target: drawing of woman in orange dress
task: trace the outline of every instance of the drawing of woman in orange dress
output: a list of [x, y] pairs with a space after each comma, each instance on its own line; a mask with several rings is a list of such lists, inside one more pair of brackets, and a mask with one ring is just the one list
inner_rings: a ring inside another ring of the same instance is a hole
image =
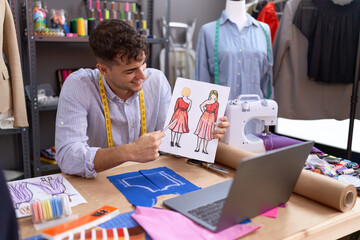
[[203, 102], [200, 106], [200, 108], [203, 114], [202, 115], [199, 120], [197, 127], [194, 133], [194, 134], [198, 136], [197, 141], [197, 146], [195, 150], [195, 152], [199, 152], [201, 143], [203, 140], [203, 148], [202, 153], [207, 154], [208, 154], [207, 149], [207, 147], [208, 141], [212, 140], [212, 133], [215, 128], [218, 112], [219, 107], [218, 98], [218, 92], [215, 90], [211, 90], [208, 99]]
[[170, 146], [173, 147], [175, 141], [175, 146], [181, 148], [180, 144], [180, 140], [183, 133], [187, 133], [189, 132], [188, 123], [188, 113], [191, 108], [192, 101], [187, 97], [189, 97], [191, 92], [189, 88], [183, 88], [182, 93], [181, 92], [182, 97], [178, 98], [175, 105], [174, 110], [174, 112], [170, 121], [169, 128], [171, 131], [171, 139]]

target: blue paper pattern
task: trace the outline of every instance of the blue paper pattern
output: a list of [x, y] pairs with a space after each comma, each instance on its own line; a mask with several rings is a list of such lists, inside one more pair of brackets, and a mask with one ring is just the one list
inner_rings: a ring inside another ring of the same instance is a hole
[[201, 189], [167, 167], [159, 167], [159, 168], [144, 170], [117, 175], [107, 177], [123, 195], [127, 198], [129, 202], [136, 206], [152, 207], [156, 204], [158, 196], [169, 194], [179, 194], [179, 195], [196, 190]]

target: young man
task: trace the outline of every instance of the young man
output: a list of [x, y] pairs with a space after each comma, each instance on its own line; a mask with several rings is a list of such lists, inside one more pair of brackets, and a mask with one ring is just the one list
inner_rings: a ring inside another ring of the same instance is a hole
[[[161, 138], [165, 136], [161, 131], [165, 121], [171, 97], [171, 90], [167, 80], [163, 73], [155, 69], [146, 69], [146, 60], [149, 54], [148, 45], [132, 27], [123, 21], [119, 20], [106, 20], [100, 24], [91, 33], [89, 37], [89, 44], [97, 62], [96, 69], [81, 69], [75, 72], [68, 77], [61, 91], [57, 113], [55, 145], [57, 153], [56, 158], [59, 166], [64, 173], [78, 175], [89, 178], [96, 177], [97, 173], [111, 168], [128, 161], [145, 162], [154, 160], [159, 157], [158, 149], [161, 142]], [[229, 124], [225, 116], [218, 125], [218, 129], [214, 131], [214, 137], [221, 139]], [[146, 133], [141, 134], [141, 129], [146, 128]], [[146, 123], [141, 121], [141, 119], [146, 119]]]

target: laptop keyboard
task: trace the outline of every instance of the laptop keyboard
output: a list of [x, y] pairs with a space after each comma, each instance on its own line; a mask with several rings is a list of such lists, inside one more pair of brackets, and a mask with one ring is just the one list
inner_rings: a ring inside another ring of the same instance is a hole
[[191, 210], [187, 212], [213, 226], [217, 226], [217, 224], [219, 220], [226, 198], [219, 200], [209, 204], [201, 206], [192, 210]]

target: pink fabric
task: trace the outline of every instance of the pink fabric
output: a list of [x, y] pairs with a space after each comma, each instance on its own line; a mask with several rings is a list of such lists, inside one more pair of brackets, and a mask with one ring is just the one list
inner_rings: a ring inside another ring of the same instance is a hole
[[180, 213], [164, 209], [141, 207], [137, 207], [135, 212], [132, 216], [139, 224], [150, 236], [153, 240], [170, 239], [206, 239], [213, 240], [220, 239], [218, 240], [235, 239], [245, 235], [261, 227], [261, 226], [254, 225], [238, 224], [222, 231], [217, 233], [214, 233], [202, 227]]
[[286, 206], [286, 204], [280, 204], [279, 207], [278, 207], [271, 209], [259, 215], [260, 216], [270, 217], [275, 218], [278, 216], [278, 208], [281, 207], [281, 208], [285, 208]]
[[278, 214], [278, 207], [274, 208], [265, 212], [260, 214], [259, 216], [263, 216], [268, 217], [276, 218]]

